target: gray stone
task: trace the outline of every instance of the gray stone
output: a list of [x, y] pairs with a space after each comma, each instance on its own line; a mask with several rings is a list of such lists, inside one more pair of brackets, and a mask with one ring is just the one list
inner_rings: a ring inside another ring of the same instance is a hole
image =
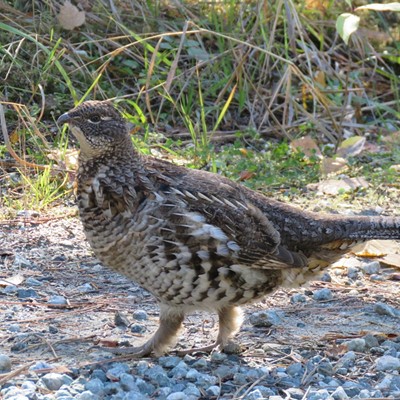
[[281, 318], [276, 311], [272, 310], [263, 310], [251, 314], [249, 319], [251, 324], [254, 326], [259, 327], [269, 327], [271, 326], [280, 324], [282, 322]]
[[216, 362], [221, 362], [226, 361], [227, 357], [228, 357], [227, 354], [219, 352], [213, 352], [211, 355], [211, 361]]
[[94, 289], [94, 287], [89, 283], [84, 283], [84, 284], [76, 288], [77, 291], [81, 293], [89, 293], [93, 291]]
[[374, 347], [378, 347], [379, 346], [379, 342], [377, 338], [373, 335], [372, 334], [368, 334], [363, 337], [363, 338], [365, 342], [366, 347], [370, 349], [370, 348]]
[[347, 271], [347, 275], [350, 279], [354, 280], [358, 278], [358, 274], [359, 270], [357, 267], [350, 266]]
[[0, 373], [6, 373], [11, 371], [11, 368], [12, 366], [10, 357], [4, 354], [0, 354]]
[[130, 369], [129, 365], [128, 365], [124, 363], [114, 363], [110, 369], [108, 370], [106, 374], [107, 376], [110, 380], [114, 380], [119, 379], [122, 374], [127, 373]]
[[172, 368], [176, 367], [181, 360], [181, 358], [176, 356], [163, 356], [165, 357], [160, 357], [158, 361], [161, 366], [167, 368]]
[[344, 343], [347, 347], [349, 351], [362, 352], [364, 352], [366, 348], [366, 343], [364, 339], [362, 338], [356, 338], [349, 341], [344, 342]]
[[189, 397], [200, 398], [201, 396], [200, 390], [192, 383], [187, 383], [186, 386], [185, 390], [184, 388], [184, 393]]
[[290, 299], [290, 301], [292, 304], [299, 303], [305, 303], [307, 302], [307, 298], [304, 294], [300, 293], [295, 293], [297, 294], [292, 295]]
[[377, 359], [375, 363], [377, 371], [397, 370], [400, 370], [400, 359], [392, 356], [385, 355]]
[[17, 253], [16, 253], [14, 257], [13, 267], [21, 268], [19, 267], [26, 268], [30, 268], [32, 267], [32, 263], [21, 255]]
[[375, 312], [381, 315], [386, 315], [392, 317], [400, 317], [400, 311], [393, 307], [381, 302], [380, 302], [376, 304], [374, 310]]
[[98, 378], [94, 378], [85, 383], [85, 389], [90, 391], [95, 394], [101, 394], [104, 390], [104, 384], [102, 380]]
[[[195, 361], [192, 365], [192, 367], [198, 369], [203, 370], [208, 368], [209, 366], [209, 365], [208, 361], [204, 358], [199, 358], [199, 359]], [[226, 358], [226, 355], [225, 356]]]
[[138, 388], [135, 381], [135, 378], [131, 375], [127, 373], [123, 373], [119, 376], [119, 380], [121, 388], [126, 392], [128, 392], [138, 390]]
[[304, 394], [305, 394], [304, 390], [303, 390], [299, 388], [289, 388], [285, 390], [290, 397], [288, 398], [296, 400], [300, 400], [304, 399]]
[[381, 390], [385, 391], [390, 389], [392, 383], [393, 375], [389, 374], [386, 374], [382, 380], [376, 385], [375, 384], [375, 389]]
[[322, 289], [315, 291], [313, 295], [313, 299], [317, 301], [324, 301], [331, 300], [333, 297], [332, 291], [330, 289], [326, 288]]
[[335, 390], [331, 395], [333, 399], [338, 400], [344, 400], [349, 399], [349, 397], [346, 392], [343, 388], [343, 387], [340, 386], [335, 389]]
[[171, 393], [171, 394], [167, 396], [166, 400], [186, 400], [187, 398], [187, 396], [185, 392], [182, 391], [180, 392]]
[[6, 286], [3, 290], [2, 288], [2, 293], [11, 295], [17, 293], [18, 289], [18, 287], [14, 285], [10, 285]]
[[324, 272], [322, 276], [320, 278], [321, 281], [326, 282], [331, 282], [332, 280], [332, 278], [330, 274], [326, 272]]
[[92, 380], [97, 379], [98, 379], [103, 383], [105, 383], [107, 381], [107, 377], [104, 371], [100, 369], [94, 369], [91, 375]]
[[36, 279], [32, 277], [28, 277], [25, 282], [26, 285], [29, 286], [42, 286], [43, 284], [43, 283]]
[[[122, 397], [122, 400], [148, 400], [151, 398], [146, 395], [139, 393], [136, 391], [132, 391], [127, 393]], [[115, 400], [117, 400], [113, 398], [115, 397], [112, 398]]]
[[135, 310], [133, 313], [133, 317], [136, 321], [137, 320], [143, 321], [148, 320], [148, 315], [146, 311], [142, 310]]
[[39, 296], [35, 290], [31, 288], [26, 289], [22, 288], [18, 288], [17, 290], [17, 294], [18, 298], [22, 299], [29, 298], [39, 298]]
[[258, 389], [254, 389], [256, 390], [253, 390], [246, 395], [246, 399], [251, 400], [265, 399], [264, 398], [264, 397], [260, 390]]
[[335, 366], [336, 372], [337, 372], [339, 368], [345, 368], [347, 369], [353, 366], [356, 359], [356, 355], [354, 351], [349, 351], [343, 355], [337, 362]]
[[377, 274], [380, 272], [381, 267], [379, 262], [378, 261], [374, 261], [372, 262], [371, 262], [364, 264], [361, 265], [361, 269], [368, 275]]
[[48, 304], [59, 305], [66, 305], [67, 303], [67, 299], [66, 301], [65, 297], [58, 295], [53, 295], [55, 296], [51, 296], [48, 301]]
[[358, 395], [360, 399], [367, 399], [371, 398], [371, 394], [369, 390], [365, 389], [362, 389], [359, 393], [359, 395]]
[[330, 376], [334, 373], [332, 364], [331, 363], [329, 360], [322, 360], [318, 365], [317, 369], [318, 373], [322, 374], [326, 376]]
[[64, 385], [69, 385], [71, 384], [73, 380], [68, 375], [56, 373], [49, 373], [47, 374], [46, 374], [40, 379], [46, 387], [48, 389], [54, 391], [59, 389]]
[[303, 376], [305, 370], [303, 366], [300, 362], [296, 363], [295, 363], [288, 366], [286, 370], [287, 374], [292, 377]]
[[218, 397], [220, 394], [221, 389], [220, 386], [213, 385], [206, 389], [206, 391], [207, 395], [212, 396]]
[[53, 367], [53, 365], [47, 362], [43, 361], [37, 361], [35, 364], [30, 367], [29, 368], [30, 371], [40, 370], [47, 369], [52, 369]]
[[77, 394], [75, 397], [76, 400], [98, 400], [99, 398], [99, 396], [98, 395], [93, 393], [90, 391], [84, 391], [82, 392]]

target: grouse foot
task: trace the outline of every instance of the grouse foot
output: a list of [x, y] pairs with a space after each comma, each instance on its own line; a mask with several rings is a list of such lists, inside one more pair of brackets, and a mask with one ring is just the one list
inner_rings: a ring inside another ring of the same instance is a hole
[[[160, 315], [160, 323], [159, 327], [153, 336], [141, 346], [117, 348], [100, 348], [103, 350], [114, 354], [123, 355], [129, 355], [135, 358], [146, 357], [153, 353], [157, 356], [164, 354], [173, 343], [182, 325], [184, 317], [184, 313], [173, 308], [161, 306]], [[231, 343], [231, 338], [240, 328], [242, 321], [242, 310], [238, 307], [229, 306], [223, 308], [218, 311], [219, 319], [219, 331], [217, 339], [213, 344], [207, 346], [177, 351], [178, 356], [200, 352], [210, 352], [215, 349], [223, 350], [225, 346]]]

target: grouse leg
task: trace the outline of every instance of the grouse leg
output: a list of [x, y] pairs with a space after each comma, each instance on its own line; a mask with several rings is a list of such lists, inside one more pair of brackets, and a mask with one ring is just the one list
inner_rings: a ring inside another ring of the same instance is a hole
[[160, 305], [160, 309], [159, 326], [157, 330], [151, 338], [141, 346], [118, 348], [103, 348], [101, 349], [115, 354], [126, 355], [130, 355], [135, 358], [149, 356], [152, 352], [157, 356], [161, 355], [173, 344], [180, 329], [184, 318], [184, 313], [178, 310]]
[[210, 352], [215, 349], [223, 350], [226, 345], [230, 342], [235, 333], [237, 333], [240, 328], [243, 321], [243, 315], [241, 309], [238, 307], [232, 306], [222, 308], [218, 311], [219, 321], [219, 332], [216, 341], [211, 345], [199, 348], [195, 348], [179, 351], [178, 352], [179, 355], [183, 355], [188, 354], [199, 352]]

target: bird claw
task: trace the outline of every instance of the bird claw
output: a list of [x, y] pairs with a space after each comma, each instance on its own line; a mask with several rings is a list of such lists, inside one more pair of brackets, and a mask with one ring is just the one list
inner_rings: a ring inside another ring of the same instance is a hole
[[146, 342], [145, 344], [141, 346], [121, 347], [107, 347], [95, 346], [94, 348], [102, 350], [106, 352], [118, 355], [127, 356], [129, 356], [133, 358], [139, 358], [149, 356], [153, 350], [152, 346], [149, 346]]

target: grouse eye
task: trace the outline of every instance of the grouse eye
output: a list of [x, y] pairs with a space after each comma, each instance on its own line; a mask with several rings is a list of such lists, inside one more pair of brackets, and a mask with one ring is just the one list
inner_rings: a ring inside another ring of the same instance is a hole
[[96, 123], [100, 122], [101, 121], [101, 117], [99, 115], [95, 114], [93, 115], [92, 115], [88, 118], [89, 122]]

